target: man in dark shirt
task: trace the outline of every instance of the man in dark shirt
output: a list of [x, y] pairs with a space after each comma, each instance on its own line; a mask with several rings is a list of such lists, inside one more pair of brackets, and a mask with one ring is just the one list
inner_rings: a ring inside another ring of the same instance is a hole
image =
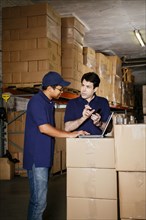
[[69, 132], [60, 130], [55, 128], [54, 113], [54, 104], [52, 99], [58, 99], [63, 91], [63, 86], [68, 86], [71, 82], [64, 81], [62, 77], [58, 73], [54, 72], [49, 72], [43, 77], [42, 84], [42, 91], [40, 91], [30, 99], [27, 107], [26, 120], [25, 130], [24, 147], [24, 153], [23, 166], [27, 171], [29, 181], [30, 191], [30, 198], [28, 212], [27, 220], [42, 220], [42, 216], [47, 204], [46, 200], [47, 196], [48, 184], [49, 173], [53, 163], [54, 151], [54, 137], [76, 137], [82, 134], [86, 134], [86, 132], [82, 131]]
[[[105, 127], [108, 118], [111, 113], [108, 101], [106, 98], [100, 97], [96, 95], [96, 92], [98, 88], [100, 83], [100, 79], [98, 75], [97, 74], [93, 72], [89, 72], [84, 74], [81, 79], [81, 93], [80, 97], [73, 99], [69, 101], [66, 108], [64, 120], [65, 124], [65, 130], [68, 131], [77, 131], [81, 129], [85, 130], [91, 134], [93, 135], [95, 134], [100, 135]], [[106, 132], [107, 133], [111, 131], [112, 127], [112, 123], [111, 123]]]

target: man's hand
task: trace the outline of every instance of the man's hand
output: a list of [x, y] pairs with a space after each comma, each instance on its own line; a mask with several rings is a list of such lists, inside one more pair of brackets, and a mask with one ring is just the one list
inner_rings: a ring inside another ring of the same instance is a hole
[[91, 119], [93, 120], [93, 124], [97, 125], [95, 126], [100, 126], [101, 125], [101, 121], [99, 120], [101, 120], [101, 116], [97, 113], [91, 115]]
[[78, 137], [80, 135], [87, 135], [91, 134], [85, 131], [81, 130], [79, 131], [75, 131], [70, 133], [70, 137]]
[[89, 105], [85, 105], [85, 107], [83, 111], [83, 118], [87, 118], [85, 119], [90, 118], [91, 118], [93, 122], [93, 124], [97, 125], [95, 126], [100, 126], [101, 124], [101, 120], [100, 122], [101, 118], [101, 115], [97, 113], [95, 113], [95, 109], [92, 109]]
[[95, 111], [95, 109], [92, 109], [89, 105], [85, 105], [85, 107], [82, 114], [84, 119], [85, 117], [86, 119], [91, 117], [92, 115]]

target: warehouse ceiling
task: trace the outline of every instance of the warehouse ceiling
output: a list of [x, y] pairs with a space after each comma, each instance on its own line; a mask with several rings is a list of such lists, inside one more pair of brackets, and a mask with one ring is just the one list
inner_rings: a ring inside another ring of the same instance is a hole
[[48, 2], [62, 17], [69, 16], [74, 16], [78, 18], [85, 26], [85, 36], [84, 45], [92, 48], [107, 55], [117, 55], [123, 59], [123, 66], [132, 68], [134, 73], [137, 78], [137, 83], [141, 83], [146, 84], [146, 47], [141, 47], [134, 34], [134, 30], [136, 29], [140, 30], [142, 37], [146, 43], [146, 0], [82, 0], [44, 0], [46, 1], [38, 0], [32, 0], [33, 3]]
[[52, 5], [55, 10], [59, 12], [60, 15], [64, 16], [68, 16], [72, 15], [77, 17], [86, 27], [85, 41], [85, 45], [93, 48], [98, 51], [104, 52], [110, 54], [116, 54], [121, 57], [126, 56], [128, 59], [140, 57], [144, 57], [146, 54], [146, 48], [141, 47], [135, 36], [133, 32], [135, 29], [139, 29], [146, 43], [146, 0], [84, 0], [48, 0], [44, 1], [40, 0], [33, 0], [33, 2], [47, 2]]

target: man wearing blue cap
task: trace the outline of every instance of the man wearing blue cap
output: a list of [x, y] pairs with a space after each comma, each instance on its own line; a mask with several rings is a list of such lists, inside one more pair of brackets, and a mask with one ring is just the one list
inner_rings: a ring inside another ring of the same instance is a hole
[[30, 99], [27, 108], [25, 129], [24, 148], [24, 153], [23, 166], [27, 171], [29, 181], [30, 191], [30, 199], [29, 203], [27, 220], [42, 220], [43, 213], [46, 207], [47, 203], [47, 197], [48, 185], [49, 173], [53, 163], [54, 149], [54, 137], [76, 137], [82, 134], [82, 135], [87, 134], [85, 131], [68, 132], [55, 128], [54, 112], [55, 108], [52, 99], [58, 99], [63, 91], [63, 87], [67, 86], [71, 83], [66, 81], [61, 77], [61, 75], [55, 72], [49, 72], [43, 77], [42, 84], [42, 89]]

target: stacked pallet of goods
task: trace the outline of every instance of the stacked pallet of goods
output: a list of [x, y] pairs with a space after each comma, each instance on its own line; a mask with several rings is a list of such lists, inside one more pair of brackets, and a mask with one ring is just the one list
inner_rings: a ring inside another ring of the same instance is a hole
[[61, 32], [62, 38], [61, 42], [62, 50], [61, 62], [62, 68], [62, 76], [67, 80], [71, 82], [70, 86], [68, 87], [78, 90], [80, 90], [80, 80], [82, 76], [83, 56], [83, 47], [85, 31], [84, 25], [76, 18], [74, 17], [65, 17], [61, 19], [62, 27]]
[[3, 8], [2, 20], [3, 24], [3, 37], [2, 41], [3, 57], [3, 86], [6, 87], [12, 85], [19, 87], [27, 85], [33, 85], [37, 83], [41, 83], [42, 77], [46, 71], [51, 70], [55, 70], [61, 73], [61, 19], [59, 15], [47, 4], [37, 4], [33, 5], [16, 7]]
[[116, 167], [118, 179], [119, 199], [120, 217], [121, 220], [128, 219], [134, 219], [136, 220], [141, 219], [146, 220], [146, 153], [146, 124], [131, 124], [129, 125], [115, 125], [115, 157]]
[[134, 77], [132, 73], [132, 70], [129, 68], [122, 68], [122, 74], [123, 72], [122, 77], [122, 106], [129, 107], [133, 107], [134, 105]]
[[118, 215], [117, 206], [117, 183], [115, 163], [114, 138], [101, 139], [103, 138], [95, 139], [78, 139], [67, 139], [67, 220], [71, 220], [72, 219], [76, 220], [81, 219], [96, 219], [117, 220]]
[[[61, 19], [60, 15], [56, 12], [46, 3], [36, 4], [27, 6], [13, 7], [3, 8], [2, 15], [3, 36], [2, 38], [3, 60], [3, 88], [11, 87], [13, 86], [17, 88], [32, 87], [37, 84], [41, 84], [42, 77], [49, 71], [53, 70], [61, 73]], [[20, 111], [15, 110], [8, 113], [8, 121], [18, 118], [15, 121], [8, 126], [8, 148], [15, 158], [17, 158], [20, 162], [15, 168], [17, 174], [22, 174], [26, 172], [22, 169], [23, 153], [24, 130], [25, 120], [25, 114], [17, 118], [20, 114]], [[59, 171], [56, 165], [52, 171], [55, 172]]]
[[96, 72], [96, 54], [95, 50], [89, 47], [83, 47], [83, 73], [90, 72]]
[[121, 68], [122, 62], [118, 56], [105, 56], [104, 54], [100, 53], [96, 53], [96, 70], [97, 74], [99, 74], [101, 81], [99, 89], [97, 94], [100, 96], [106, 97], [108, 100], [110, 104], [119, 105], [121, 104], [121, 85], [122, 77]]

